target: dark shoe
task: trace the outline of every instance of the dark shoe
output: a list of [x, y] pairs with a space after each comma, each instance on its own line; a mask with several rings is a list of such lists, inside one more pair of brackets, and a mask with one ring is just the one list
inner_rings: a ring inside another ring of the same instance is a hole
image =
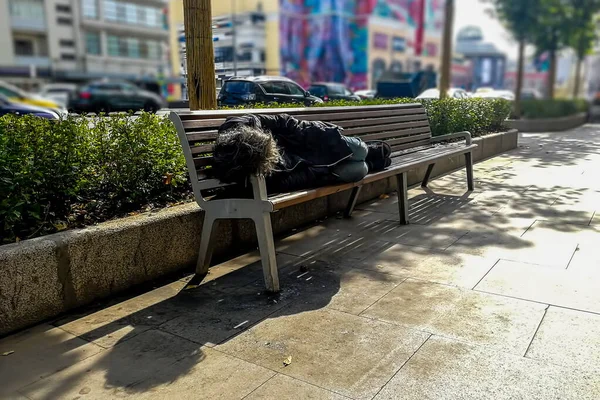
[[383, 141], [370, 141], [366, 143], [368, 149], [368, 153], [366, 159], [367, 164], [369, 167], [369, 172], [380, 171], [391, 165], [391, 161], [390, 157], [392, 152], [391, 147], [389, 144]]

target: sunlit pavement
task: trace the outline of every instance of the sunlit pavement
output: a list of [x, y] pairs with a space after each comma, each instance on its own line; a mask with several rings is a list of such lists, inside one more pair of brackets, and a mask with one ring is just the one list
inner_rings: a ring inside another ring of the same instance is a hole
[[429, 190], [411, 190], [411, 226], [398, 226], [396, 196], [360, 205], [352, 220], [331, 218], [277, 242], [283, 292], [277, 296], [264, 295], [261, 268], [256, 254], [248, 254], [213, 268], [207, 282], [196, 289], [176, 295], [185, 283], [183, 279], [91, 314], [73, 315], [0, 340], [0, 361], [0, 399], [102, 399], [131, 397], [165, 399], [541, 399], [600, 399], [600, 251], [600, 164], [600, 125], [590, 125], [565, 133], [523, 134], [519, 149], [476, 165], [476, 192], [465, 193], [465, 173], [461, 171], [433, 181]]

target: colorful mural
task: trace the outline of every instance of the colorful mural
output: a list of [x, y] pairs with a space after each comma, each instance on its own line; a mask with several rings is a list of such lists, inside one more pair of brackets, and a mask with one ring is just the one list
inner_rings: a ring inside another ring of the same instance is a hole
[[[304, 86], [316, 81], [325, 81], [342, 82], [355, 90], [366, 88], [368, 79], [369, 20], [371, 16], [395, 20], [401, 26], [416, 31], [419, 25], [421, 7], [424, 7], [424, 31], [440, 30], [443, 23], [443, 14], [444, 0], [280, 0], [280, 43], [281, 73], [293, 79]], [[408, 40], [406, 44], [409, 49], [415, 45], [415, 40]]]

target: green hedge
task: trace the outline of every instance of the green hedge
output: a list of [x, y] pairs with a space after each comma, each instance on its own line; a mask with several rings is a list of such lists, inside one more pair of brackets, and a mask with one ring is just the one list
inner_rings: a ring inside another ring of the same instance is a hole
[[[124, 115], [111, 115], [105, 118], [77, 116], [58, 121], [50, 121], [31, 116], [17, 117], [9, 114], [0, 118], [0, 244], [38, 236], [73, 227], [78, 227], [191, 198], [184, 159], [174, 128], [168, 119], [153, 114], [143, 113], [134, 119]], [[428, 111], [434, 135], [468, 130], [476, 136], [500, 130], [510, 108], [509, 102], [501, 100], [471, 99], [463, 100], [447, 99], [422, 102]], [[369, 100], [360, 102], [331, 102], [321, 106], [351, 106], [415, 102], [411, 99]], [[266, 107], [281, 107], [286, 105], [275, 104]]]
[[30, 116], [19, 117], [7, 115], [0, 118], [0, 191], [3, 195], [0, 201], [0, 243], [38, 236], [71, 227], [82, 226], [140, 210], [149, 206], [162, 206], [189, 196], [185, 164], [177, 136], [169, 120], [152, 114], [145, 113], [136, 118], [119, 115], [102, 118], [71, 117], [57, 122]]
[[547, 100], [523, 100], [521, 103], [521, 118], [526, 119], [558, 118], [588, 111], [588, 102], [582, 99], [572, 100]]

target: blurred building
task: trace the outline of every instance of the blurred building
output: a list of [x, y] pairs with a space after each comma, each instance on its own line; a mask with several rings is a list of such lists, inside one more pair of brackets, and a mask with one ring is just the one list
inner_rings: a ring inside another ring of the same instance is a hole
[[[533, 90], [538, 92], [541, 96], [546, 96], [548, 91], [548, 71], [540, 71], [536, 69], [532, 63], [527, 63], [524, 68], [522, 87], [525, 90]], [[505, 74], [505, 88], [514, 92], [516, 91], [517, 69], [516, 61], [508, 64], [508, 68]]]
[[0, 78], [24, 85], [46, 80], [83, 81], [100, 77], [110, 77], [134, 80], [156, 80], [170, 73], [170, 61], [168, 47], [169, 34], [166, 14], [167, 0], [0, 0]]
[[[425, 69], [438, 70], [441, 47], [441, 33], [443, 25], [444, 0], [230, 0], [212, 2], [217, 77], [233, 73], [232, 46], [233, 27], [231, 15], [236, 14], [238, 66], [238, 75], [263, 69], [266, 74], [287, 76], [306, 86], [315, 81], [342, 82], [355, 89], [371, 88], [382, 75], [393, 76]], [[170, 26], [183, 26], [182, 0], [170, 0]], [[179, 29], [171, 32], [171, 48], [178, 45], [181, 35]], [[172, 65], [181, 68], [182, 56], [172, 51]], [[252, 58], [248, 68], [239, 60], [239, 56]], [[256, 39], [244, 42], [245, 35]]]
[[469, 91], [473, 90], [473, 70], [471, 61], [461, 56], [454, 56], [452, 61], [451, 70], [451, 87], [456, 88], [461, 88], [465, 90]]
[[480, 87], [492, 87], [498, 89], [504, 88], [504, 79], [506, 67], [506, 55], [497, 49], [494, 44], [485, 42], [481, 28], [474, 26], [468, 26], [459, 31], [455, 48], [455, 52], [471, 62], [473, 71], [472, 90], [475, 90]]

